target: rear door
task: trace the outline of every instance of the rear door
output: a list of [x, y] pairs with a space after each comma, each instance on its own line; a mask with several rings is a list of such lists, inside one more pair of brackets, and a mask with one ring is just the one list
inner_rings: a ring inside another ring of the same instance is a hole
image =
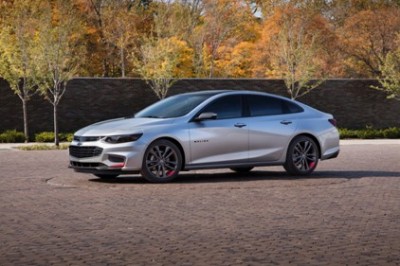
[[303, 111], [302, 108], [288, 101], [270, 96], [258, 95], [249, 95], [246, 97], [247, 111], [250, 118], [248, 123], [249, 133], [249, 161], [254, 162], [273, 162], [279, 160], [285, 151], [295, 131], [297, 121], [295, 113], [299, 113]]

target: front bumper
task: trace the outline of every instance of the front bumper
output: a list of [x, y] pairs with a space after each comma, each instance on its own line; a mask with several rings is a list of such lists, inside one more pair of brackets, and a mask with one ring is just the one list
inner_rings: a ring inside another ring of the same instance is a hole
[[73, 169], [77, 172], [97, 174], [128, 174], [139, 173], [141, 169], [144, 148], [142, 143], [138, 142], [132, 142], [117, 144], [111, 144], [105, 143], [100, 140], [99, 141], [89, 142], [80, 142], [74, 141], [71, 143], [69, 151], [70, 155], [69, 157], [70, 161], [69, 168]]
[[96, 166], [92, 165], [88, 166], [77, 166], [76, 162], [72, 161], [71, 161], [69, 166], [68, 167], [72, 169], [76, 172], [84, 173], [99, 174], [119, 175], [124, 174], [136, 174], [140, 172], [141, 171], [123, 171], [120, 169], [114, 169], [110, 168], [105, 165], [99, 164]]

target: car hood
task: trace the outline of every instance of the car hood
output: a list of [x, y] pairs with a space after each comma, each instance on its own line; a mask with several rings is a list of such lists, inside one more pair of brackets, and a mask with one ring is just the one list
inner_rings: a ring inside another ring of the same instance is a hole
[[77, 131], [74, 135], [81, 136], [103, 136], [123, 134], [127, 134], [142, 133], [143, 128], [153, 126], [168, 124], [172, 123], [170, 119], [143, 118], [117, 118], [119, 119], [108, 120], [93, 124]]

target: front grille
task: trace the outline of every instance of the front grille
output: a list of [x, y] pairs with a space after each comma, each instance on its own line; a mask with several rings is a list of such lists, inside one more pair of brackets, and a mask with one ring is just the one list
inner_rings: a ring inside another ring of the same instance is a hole
[[103, 149], [98, 147], [90, 146], [81, 147], [77, 146], [70, 146], [69, 149], [69, 154], [74, 157], [79, 158], [85, 158], [98, 156], [102, 153]]
[[75, 136], [72, 138], [76, 141], [81, 142], [91, 142], [100, 140], [100, 139], [104, 137], [101, 136]]

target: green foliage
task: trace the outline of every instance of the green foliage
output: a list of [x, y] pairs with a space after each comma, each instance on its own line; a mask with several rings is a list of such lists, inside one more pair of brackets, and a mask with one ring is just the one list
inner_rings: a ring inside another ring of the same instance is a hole
[[[25, 142], [25, 137], [23, 132], [20, 132], [16, 130], [8, 130], [0, 134], [0, 143], [21, 143]], [[48, 142], [53, 142], [54, 140], [54, 133], [52, 132], [42, 132], [35, 135], [35, 142], [39, 142], [43, 143]], [[73, 133], [59, 133], [59, 137], [60, 141], [65, 142], [71, 142], [73, 138]]]
[[[400, 48], [396, 52], [392, 52], [388, 53], [383, 63], [380, 67], [380, 70], [383, 76], [377, 79], [381, 85], [380, 87], [373, 86], [372, 88], [383, 91], [387, 93], [387, 99], [395, 99], [400, 100]], [[400, 34], [399, 37], [400, 40]]]
[[342, 128], [344, 129], [339, 129], [341, 139], [396, 139], [400, 138], [400, 128], [393, 127], [384, 129], [376, 129], [369, 127], [365, 128], [367, 129], [350, 129]]
[[42, 133], [35, 134], [35, 142], [53, 142], [54, 140], [54, 133], [52, 132], [40, 132]]
[[16, 0], [12, 9], [5, 15], [3, 22], [0, 26], [0, 76], [6, 80], [9, 84], [11, 89], [23, 100], [28, 100], [34, 91], [37, 84], [36, 80], [38, 67], [35, 61], [34, 42], [34, 27], [37, 23], [36, 17], [39, 16], [38, 1], [30, 2], [20, 0]]
[[353, 130], [344, 128], [340, 128], [339, 131], [341, 140], [342, 139], [351, 139], [358, 138], [358, 132], [357, 130]]
[[25, 141], [25, 137], [23, 132], [19, 132], [15, 130], [8, 130], [0, 134], [0, 143], [22, 143]]
[[75, 134], [71, 133], [59, 133], [60, 141], [67, 142], [71, 142], [73, 139], [73, 135]]
[[133, 55], [132, 58], [133, 62], [136, 66], [136, 70], [149, 85], [159, 99], [165, 98], [168, 92], [168, 90], [179, 77], [190, 75], [190, 72], [182, 71], [191, 67], [184, 67], [192, 64], [191, 59], [192, 51], [188, 46], [186, 42], [174, 37], [171, 38], [161, 38], [157, 39], [153, 38], [149, 38], [143, 39], [143, 43], [138, 56]]
[[[35, 135], [35, 141], [43, 143], [44, 142], [53, 142], [54, 140], [54, 132], [42, 132]], [[73, 138], [73, 134], [71, 133], [59, 133], [59, 137], [60, 141], [65, 142], [71, 142]]]

